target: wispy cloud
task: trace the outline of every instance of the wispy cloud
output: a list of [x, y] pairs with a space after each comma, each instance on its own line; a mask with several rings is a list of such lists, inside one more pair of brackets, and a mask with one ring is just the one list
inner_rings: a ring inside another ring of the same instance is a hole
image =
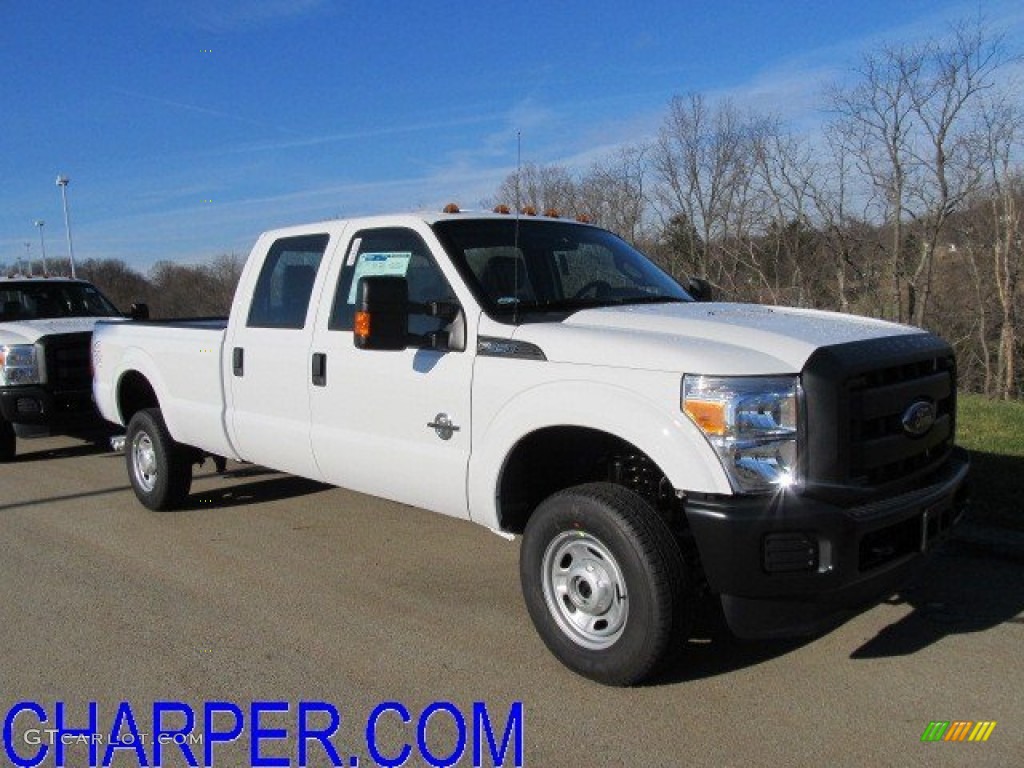
[[330, 0], [231, 0], [230, 2], [204, 3], [191, 11], [190, 20], [194, 25], [208, 32], [221, 33], [241, 30], [268, 25], [290, 19], [310, 16], [327, 11], [331, 6]]
[[311, 147], [335, 143], [394, 135], [415, 133], [484, 124], [500, 119], [499, 115], [478, 114], [464, 117], [432, 121], [429, 120], [397, 123], [378, 127], [312, 136], [299, 136], [277, 140], [251, 142], [232, 147], [217, 150], [217, 154], [246, 153], [262, 152]]
[[283, 133], [294, 134], [292, 130], [279, 126], [256, 120], [238, 114], [199, 105], [178, 101], [113, 86], [111, 90], [124, 96], [175, 109], [232, 121], [265, 129], [269, 129]]

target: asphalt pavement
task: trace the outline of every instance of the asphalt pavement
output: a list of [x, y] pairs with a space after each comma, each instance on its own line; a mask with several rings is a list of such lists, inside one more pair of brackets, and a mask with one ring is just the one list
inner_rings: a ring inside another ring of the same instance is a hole
[[[1009, 536], [967, 527], [937, 552], [924, 575], [906, 590], [822, 637], [796, 642], [752, 643], [732, 640], [708, 621], [670, 670], [644, 687], [614, 690], [577, 677], [558, 664], [535, 634], [518, 592], [518, 545], [470, 523], [237, 463], [220, 477], [209, 464], [198, 470], [188, 508], [156, 514], [138, 504], [128, 486], [123, 457], [63, 437], [19, 443], [18, 460], [0, 467], [0, 686], [6, 757], [13, 764], [57, 765], [59, 744], [66, 766], [152, 764], [159, 735], [164, 766], [186, 765], [189, 748], [200, 765], [208, 747], [214, 766], [298, 765], [303, 751], [308, 765], [516, 765], [561, 768], [572, 766], [1018, 766], [1024, 764], [1024, 550]], [[935, 722], [995, 723], [986, 741], [921, 740]], [[74, 729], [96, 734], [95, 756], [75, 733]]]

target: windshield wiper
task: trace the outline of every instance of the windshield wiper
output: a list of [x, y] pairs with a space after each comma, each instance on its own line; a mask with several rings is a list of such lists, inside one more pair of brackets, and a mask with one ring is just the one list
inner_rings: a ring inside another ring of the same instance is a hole
[[688, 300], [684, 298], [664, 295], [659, 295], [655, 296], [640, 296], [616, 300], [616, 304], [645, 304], [668, 303], [688, 303]]
[[687, 303], [684, 298], [663, 295], [653, 296], [648, 295], [625, 298], [599, 298], [595, 297], [554, 299], [543, 301], [510, 301], [501, 303], [500, 308], [503, 313], [520, 312], [553, 312], [576, 311], [585, 309], [609, 307], [638, 304], [675, 303]]
[[614, 305], [617, 301], [610, 299], [602, 299], [594, 297], [588, 298], [567, 298], [542, 301], [534, 301], [520, 302], [519, 311], [556, 311], [575, 310], [608, 306]]

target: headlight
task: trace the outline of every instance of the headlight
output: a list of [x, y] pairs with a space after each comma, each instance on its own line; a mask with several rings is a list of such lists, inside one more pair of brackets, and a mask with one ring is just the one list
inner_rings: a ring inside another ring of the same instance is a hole
[[683, 380], [681, 407], [684, 412], [702, 431], [718, 455], [735, 489], [742, 492], [762, 492], [792, 485], [797, 481], [801, 391], [798, 377], [722, 377], [687, 375]]
[[40, 377], [35, 345], [10, 345], [8, 346], [0, 346], [0, 385], [14, 385], [39, 383]]

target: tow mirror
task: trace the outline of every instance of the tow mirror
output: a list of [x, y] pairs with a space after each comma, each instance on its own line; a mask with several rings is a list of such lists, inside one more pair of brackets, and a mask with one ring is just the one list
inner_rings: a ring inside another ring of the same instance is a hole
[[130, 308], [128, 316], [131, 320], [139, 321], [142, 320], [148, 320], [150, 317], [150, 311], [147, 303], [133, 303]]
[[408, 327], [409, 312], [408, 285], [406, 278], [398, 276], [367, 276], [360, 279], [353, 326], [355, 346], [360, 349], [375, 350], [404, 350], [409, 346]]
[[696, 302], [709, 302], [713, 300], [713, 289], [710, 282], [702, 278], [690, 277], [686, 282], [684, 286], [685, 289]]

